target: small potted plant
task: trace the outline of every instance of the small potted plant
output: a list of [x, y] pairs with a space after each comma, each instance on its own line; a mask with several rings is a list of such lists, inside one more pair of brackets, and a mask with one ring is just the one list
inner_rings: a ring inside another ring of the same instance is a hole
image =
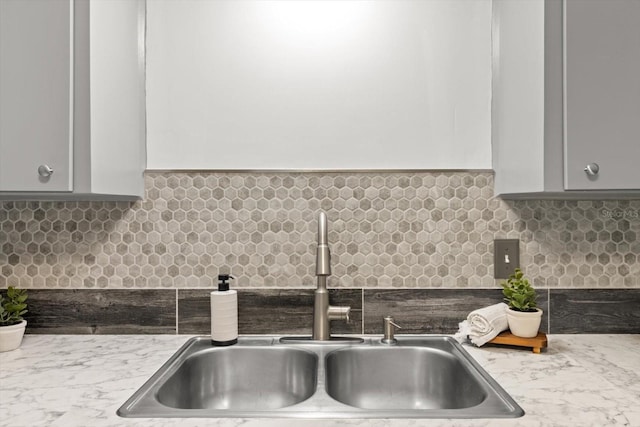
[[27, 323], [22, 317], [27, 311], [27, 306], [26, 301], [28, 297], [26, 290], [17, 289], [13, 287], [9, 287], [6, 292], [6, 297], [0, 293], [0, 352], [10, 351], [18, 348], [21, 344]]
[[529, 338], [537, 336], [541, 322], [542, 310], [537, 307], [536, 296], [536, 292], [529, 282], [524, 276], [521, 270], [517, 268], [507, 281], [502, 283], [503, 289], [504, 301], [508, 304], [507, 315], [508, 324], [512, 334], [520, 337]]

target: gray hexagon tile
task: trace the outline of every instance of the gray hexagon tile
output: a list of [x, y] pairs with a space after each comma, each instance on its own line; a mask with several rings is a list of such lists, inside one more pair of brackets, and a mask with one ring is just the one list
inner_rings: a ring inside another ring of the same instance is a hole
[[640, 287], [640, 201], [504, 201], [494, 198], [492, 173], [441, 172], [399, 173], [280, 173], [149, 172], [145, 175], [146, 198], [139, 202], [0, 202], [0, 286], [13, 285], [28, 288], [188, 288], [211, 287], [218, 272], [225, 271], [237, 277], [237, 287], [313, 287], [317, 214], [324, 209], [329, 219], [333, 271], [330, 287], [381, 288], [493, 288], [493, 239], [498, 238], [521, 238], [521, 264], [537, 286], [555, 288], [589, 288]]

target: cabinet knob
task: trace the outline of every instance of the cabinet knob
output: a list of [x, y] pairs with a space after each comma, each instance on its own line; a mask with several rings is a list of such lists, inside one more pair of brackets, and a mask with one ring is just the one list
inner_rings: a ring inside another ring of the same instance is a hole
[[50, 166], [46, 165], [40, 165], [38, 168], [38, 174], [42, 177], [46, 178], [50, 177], [53, 173], [54, 171]]
[[584, 169], [585, 172], [590, 176], [594, 176], [598, 174], [599, 170], [599, 165], [596, 163], [589, 163]]

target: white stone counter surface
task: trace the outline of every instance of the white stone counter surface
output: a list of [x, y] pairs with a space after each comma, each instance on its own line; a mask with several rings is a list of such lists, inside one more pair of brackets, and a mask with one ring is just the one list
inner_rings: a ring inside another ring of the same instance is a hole
[[370, 426], [374, 427], [433, 426], [640, 426], [640, 335], [549, 335], [549, 349], [538, 355], [526, 350], [498, 347], [480, 348], [464, 345], [468, 351], [525, 410], [526, 415], [517, 419], [443, 420], [437, 419], [323, 420], [277, 419], [128, 419], [117, 417], [116, 410], [190, 337], [170, 335], [26, 335], [21, 349], [0, 354], [0, 426], [23, 427], [45, 426], [84, 427], [122, 426], [171, 426], [272, 427], [276, 426], [293, 427]]

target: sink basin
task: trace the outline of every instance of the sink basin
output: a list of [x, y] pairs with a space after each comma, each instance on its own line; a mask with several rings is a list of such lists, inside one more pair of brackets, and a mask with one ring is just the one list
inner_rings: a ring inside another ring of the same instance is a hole
[[294, 337], [258, 337], [239, 337], [238, 344], [227, 347], [213, 347], [209, 337], [192, 338], [180, 349], [137, 391], [118, 410], [119, 415], [125, 417], [232, 417], [237, 418], [260, 417], [295, 418], [502, 418], [523, 416], [524, 412], [454, 339], [442, 336], [397, 337], [397, 344], [392, 346], [382, 344], [379, 337], [309, 343]]
[[364, 348], [342, 349], [329, 354], [326, 360], [326, 390], [331, 397], [345, 404], [359, 408], [375, 410], [420, 410], [469, 408], [480, 404], [486, 399], [487, 394], [480, 383], [469, 371], [461, 360], [442, 350], [426, 347], [374, 347]]
[[199, 352], [188, 357], [157, 391], [157, 400], [162, 404], [173, 408], [190, 409], [260, 410], [275, 409], [293, 405], [309, 398], [315, 391], [317, 358], [315, 354], [301, 350], [281, 347], [233, 347], [225, 349], [217, 347]]

